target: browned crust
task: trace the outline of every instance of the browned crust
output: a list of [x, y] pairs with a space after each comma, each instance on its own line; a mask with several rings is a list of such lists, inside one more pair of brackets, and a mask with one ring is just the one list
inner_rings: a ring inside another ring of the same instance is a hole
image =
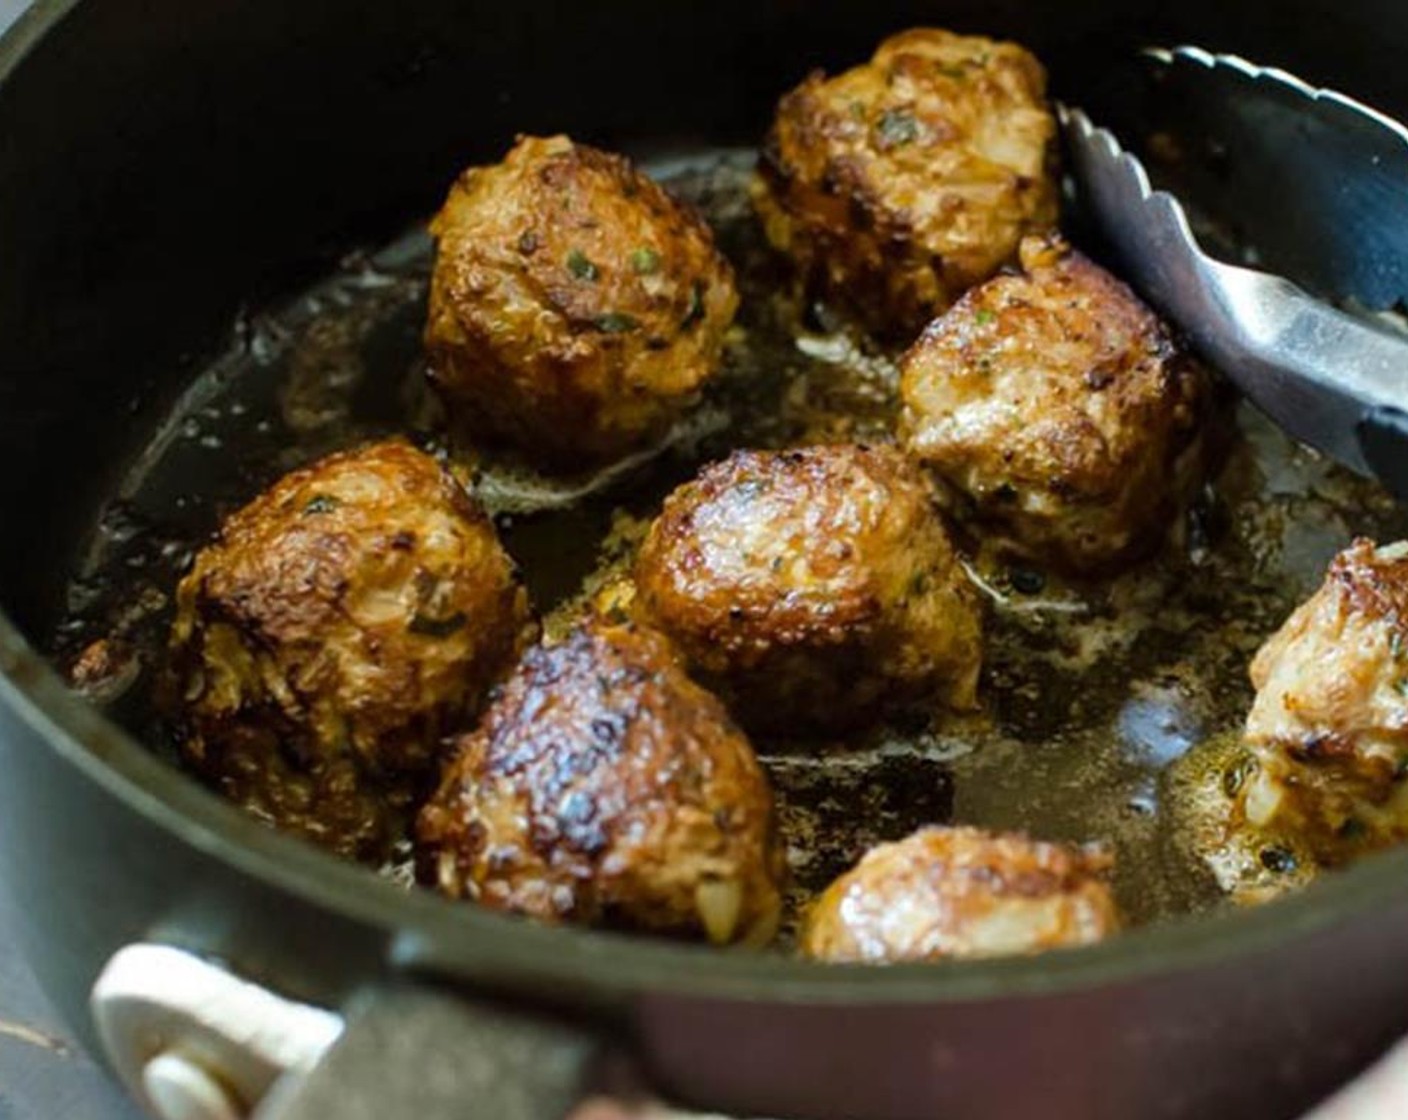
[[520, 648], [529, 619], [526, 596], [485, 512], [438, 463], [403, 442], [391, 441], [332, 456], [286, 477], [228, 519], [179, 586], [171, 646], [175, 709], [183, 752], [193, 766], [231, 797], [268, 821], [360, 858], [379, 858], [402, 828], [402, 816], [432, 773], [442, 738], [473, 713], [489, 686]]
[[891, 446], [834, 445], [781, 452], [739, 451], [671, 494], [640, 551], [635, 570], [640, 615], [669, 633], [704, 680], [720, 690], [747, 725], [776, 730], [835, 729], [863, 721], [882, 705], [925, 698], [959, 707], [973, 707], [982, 653], [979, 604], [940, 519], [925, 477]]
[[1075, 847], [1032, 840], [1017, 834], [994, 834], [966, 827], [923, 828], [904, 840], [872, 849], [855, 868], [829, 886], [807, 914], [801, 937], [802, 953], [817, 959], [877, 963], [1028, 953], [1091, 943], [1119, 930], [1120, 920], [1107, 880], [1114, 861], [1108, 851], [1096, 846]]
[[1358, 538], [1332, 560], [1325, 580], [1343, 600], [1347, 609], [1359, 614], [1393, 621], [1397, 625], [1408, 628], [1408, 550], [1401, 554], [1387, 553], [1367, 538]]
[[772, 129], [764, 142], [755, 199], [770, 241], [792, 256], [811, 285], [858, 310], [873, 330], [896, 336], [910, 335], [963, 292], [1013, 258], [1022, 234], [1051, 227], [1056, 220], [1055, 123], [1045, 101], [1046, 74], [1037, 60], [1018, 45], [915, 28], [884, 41], [870, 62], [830, 79], [816, 71], [780, 100]]
[[[1359, 539], [1332, 560], [1322, 585], [1260, 649], [1249, 671], [1257, 695], [1246, 724], [1246, 739], [1258, 766], [1239, 792], [1239, 818], [1254, 817], [1259, 826], [1274, 825], [1295, 833], [1327, 864], [1408, 837], [1408, 794], [1403, 785], [1408, 769], [1408, 547], [1377, 548], [1371, 540]], [[1262, 820], [1269, 806], [1275, 807], [1269, 820]]]
[[480, 728], [460, 740], [437, 794], [420, 816], [419, 837], [424, 863], [442, 892], [488, 906], [544, 919], [689, 934], [705, 930], [699, 891], [733, 883], [738, 899], [736, 920], [708, 931], [718, 939], [764, 940], [776, 926], [783, 866], [775, 832], [771, 791], [749, 744], [717, 700], [683, 674], [664, 639], [642, 628], [592, 622], [575, 628], [561, 643], [532, 648], [491, 706]]
[[1054, 236], [1022, 243], [1023, 273], [1000, 276], [971, 291], [928, 328], [903, 359], [901, 439], [944, 485], [954, 513], [979, 523], [1020, 555], [1077, 572], [1108, 571], [1157, 545], [1206, 477], [1210, 448], [1205, 436], [1214, 393], [1207, 372], [1173, 340], [1168, 328], [1119, 281]]
[[510, 444], [528, 456], [558, 466], [578, 466], [621, 455], [658, 436], [693, 404], [717, 366], [738, 299], [730, 266], [717, 250], [709, 227], [691, 207], [675, 199], [624, 158], [558, 137], [521, 139], [499, 165], [469, 169], [460, 177], [430, 228], [438, 244], [425, 337], [432, 378], [459, 422], [482, 440]]

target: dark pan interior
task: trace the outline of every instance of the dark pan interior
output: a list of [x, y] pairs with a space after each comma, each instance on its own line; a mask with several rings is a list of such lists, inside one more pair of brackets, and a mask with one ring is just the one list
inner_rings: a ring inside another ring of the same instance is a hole
[[[1244, 50], [1330, 81], [1344, 72], [1329, 58], [1235, 5], [1158, 15], [1126, 8], [1102, 15], [1011, 4], [870, 8], [781, 4], [736, 11], [715, 7], [687, 21], [645, 8], [598, 13], [417, 4], [388, 19], [378, 8], [302, 9], [244, 22], [234, 4], [151, 22], [85, 92], [45, 111], [88, 143], [60, 148], [22, 135], [25, 83], [17, 83], [0, 106], [11, 153], [54, 186], [47, 196], [7, 163], [0, 173], [0, 220], [21, 252], [0, 313], [5, 362], [0, 518], [23, 527], [0, 557], [0, 592], [20, 623], [64, 658], [159, 597], [218, 518], [283, 470], [366, 434], [409, 427], [403, 388], [413, 367], [426, 246], [413, 238], [387, 254], [390, 234], [429, 212], [458, 166], [497, 155], [517, 131], [560, 131], [641, 154], [690, 153], [705, 167], [720, 145], [755, 142], [780, 91], [811, 67], [857, 61], [885, 31], [923, 20], [1023, 39], [1051, 65], [1056, 95], [1097, 106], [1116, 85], [1130, 43], [1187, 39]], [[782, 797], [802, 895], [819, 887], [871, 843], [947, 817], [1075, 839], [1117, 839], [1125, 853], [1121, 901], [1141, 921], [1201, 907], [1217, 897], [1202, 872], [1169, 846], [1171, 814], [1161, 811], [1157, 776], [1172, 756], [1234, 725], [1248, 698], [1241, 667], [1260, 638], [1310, 586], [1322, 561], [1354, 532], [1394, 533], [1396, 519], [1375, 495], [1263, 436], [1230, 467], [1214, 517], [1224, 519], [1212, 567], [1153, 566], [1121, 593], [1074, 593], [1091, 611], [1069, 616], [1020, 602], [998, 624], [988, 684], [993, 720], [936, 742], [905, 728], [880, 738], [864, 756], [764, 743]], [[616, 498], [587, 508], [519, 521], [507, 531], [545, 610], [569, 596], [594, 560]], [[715, 199], [694, 175], [693, 192], [722, 224], [736, 263], [757, 243], [739, 199], [740, 169]], [[189, 44], [207, 41], [192, 21], [221, 20], [222, 57], [207, 59], [192, 98]], [[690, 459], [671, 464], [625, 497], [633, 513], [649, 516], [667, 480], [688, 474]], [[83, 7], [73, 33], [124, 37], [113, 3]], [[317, 381], [351, 362], [371, 371], [340, 400], [317, 400]], [[754, 332], [766, 345], [745, 360], [765, 372], [788, 360], [786, 340], [764, 323]], [[1152, 625], [1134, 587], [1178, 588], [1160, 610], [1185, 622]], [[699, 455], [779, 437], [745, 422]], [[765, 262], [747, 270], [755, 306], [778, 281]], [[339, 409], [339, 421], [298, 426], [289, 410]], [[158, 601], [143, 624], [149, 650], [166, 615]], [[62, 35], [22, 73], [38, 72], [64, 49]], [[140, 701], [119, 715], [139, 731], [151, 731]], [[95, 98], [127, 106], [118, 119], [93, 117]], [[1387, 99], [1360, 68], [1347, 88]], [[21, 228], [22, 205], [40, 197], [48, 209]], [[1341, 24], [1363, 18], [1367, 12], [1315, 13]], [[262, 78], [227, 96], [242, 69]], [[1111, 640], [1099, 649], [1082, 640], [1094, 626]]]
[[[354, 245], [379, 245], [434, 206], [456, 167], [500, 152], [517, 131], [565, 130], [603, 145], [637, 147], [669, 138], [686, 145], [752, 143], [778, 94], [812, 67], [844, 65], [894, 28], [929, 21], [1020, 38], [1049, 62], [1057, 93], [1078, 101], [1129, 47], [1151, 41], [1193, 40], [1212, 48], [1238, 50], [1338, 85], [1392, 111], [1408, 107], [1408, 77], [1397, 56], [1408, 13], [1390, 0], [1156, 3], [1056, 5], [1018, 2], [866, 3], [558, 4], [483, 4], [427, 0], [390, 5], [361, 0], [314, 0], [296, 5], [223, 0], [195, 6], [164, 0], [93, 0], [73, 8], [24, 63], [8, 72], [0, 96], [0, 243], [5, 246], [6, 279], [0, 290], [0, 472], [0, 604], [32, 636], [54, 625], [85, 528], [200, 361], [219, 350], [236, 312], [298, 289]], [[11, 56], [25, 50], [33, 19], [7, 40]]]
[[[294, 5], [246, 0], [46, 0], [0, 48], [0, 508], [0, 610], [38, 645], [54, 630], [98, 515], [193, 377], [226, 349], [241, 312], [279, 307], [335, 268], [350, 249], [383, 247], [431, 209], [459, 165], [499, 153], [516, 131], [559, 129], [632, 150], [755, 143], [778, 93], [812, 67], [849, 63], [894, 27], [930, 22], [1021, 38], [1051, 65], [1057, 95], [1081, 102], [1106, 80], [1109, 59], [1147, 41], [1193, 41], [1279, 64], [1408, 116], [1408, 8], [1391, 0], [1210, 0], [1063, 5], [1041, 2], [883, 3], [722, 2], [707, 4], [474, 4], [452, 0], [310, 0]], [[1390, 961], [1403, 943], [1402, 852], [1348, 873], [1326, 892], [1226, 922], [1193, 922], [1031, 968], [1019, 961], [954, 970], [824, 970], [534, 928], [505, 928], [420, 899], [369, 890], [368, 878], [273, 841], [159, 773], [18, 658], [4, 670], [78, 742], [33, 717], [6, 756], [5, 871], [35, 923], [27, 946], [69, 1015], [80, 1022], [92, 975], [119, 944], [152, 935], [218, 954], [238, 944], [241, 969], [295, 995], [335, 1003], [391, 957], [561, 1001], [618, 1002], [621, 982], [739, 1000], [748, 1016], [683, 1016], [679, 1000], [660, 1002], [649, 1028], [682, 1023], [673, 1082], [701, 1099], [741, 1071], [754, 1089], [732, 1089], [737, 1108], [805, 1111], [860, 1116], [881, 1088], [898, 1102], [932, 1051], [929, 1005], [892, 1018], [892, 1002], [970, 1000], [950, 1037], [971, 1042], [949, 1078], [961, 1094], [969, 1058], [986, 1086], [1012, 1084], [1011, 1070], [1035, 1061], [1029, 1098], [1054, 1097], [1091, 1053], [1110, 1053], [1091, 1095], [1104, 1118], [1154, 1114], [1133, 1105], [1153, 1083], [1184, 1091], [1196, 1115], [1291, 1114], [1401, 1029], [1402, 990]], [[793, 1037], [814, 1061], [777, 1084], [776, 1046]], [[169, 793], [170, 812], [106, 775], [111, 769]], [[809, 1019], [807, 1003], [845, 1000], [846, 1015]], [[1014, 1055], [1014, 1021], [1033, 1046], [1068, 1042]]]
[[[1213, 906], [1223, 897], [1195, 845], [1218, 834], [1226, 752], [1194, 750], [1184, 780], [1164, 781], [1168, 764], [1239, 725], [1251, 698], [1245, 670], [1257, 646], [1319, 581], [1327, 560], [1356, 534], [1396, 540], [1406, 525], [1387, 495], [1295, 447], [1248, 410], [1221, 478], [1161, 555], [1113, 579], [1073, 585], [976, 549], [969, 564], [991, 600], [983, 713], [936, 723], [919, 711], [837, 741], [754, 737], [779, 799], [792, 873], [790, 917], [873, 844], [950, 820], [1071, 841], [1109, 842], [1117, 853], [1115, 888], [1128, 921], [1144, 924]], [[224, 352], [200, 371], [100, 513], [52, 647], [59, 663], [70, 663], [95, 638], [116, 638], [121, 694], [109, 710], [138, 737], [162, 751], [171, 741], [150, 699], [163, 665], [173, 588], [220, 519], [283, 473], [331, 450], [399, 431], [432, 448], [446, 443], [425, 385], [420, 346], [431, 246], [419, 225], [376, 253], [354, 253], [298, 297], [239, 317]], [[682, 154], [639, 153], [646, 167], [704, 212], [738, 275], [743, 307], [717, 383], [678, 443], [608, 487], [528, 476], [490, 455], [475, 481], [553, 637], [581, 616], [585, 594], [619, 572], [668, 490], [732, 448], [888, 437], [897, 408], [893, 357], [815, 313], [798, 318], [785, 267], [766, 246], [746, 193], [754, 152], [697, 148]], [[1301, 878], [1294, 854], [1272, 838], [1220, 856], [1230, 879], [1277, 891]], [[387, 874], [409, 883], [411, 862], [403, 856], [386, 865]]]

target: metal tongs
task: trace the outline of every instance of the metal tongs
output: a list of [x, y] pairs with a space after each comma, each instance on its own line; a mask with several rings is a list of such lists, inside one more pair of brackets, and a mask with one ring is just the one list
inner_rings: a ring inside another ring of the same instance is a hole
[[[1401, 499], [1408, 499], [1408, 334], [1387, 324], [1388, 314], [1408, 309], [1408, 128], [1345, 96], [1313, 87], [1283, 71], [1256, 66], [1242, 59], [1186, 47], [1149, 52], [1145, 98], [1116, 98], [1111, 116], [1142, 111], [1143, 150], [1178, 193], [1154, 189], [1143, 162], [1078, 108], [1060, 108], [1073, 170], [1085, 204], [1136, 289], [1189, 337], [1197, 349], [1288, 433], [1356, 470], [1377, 477]], [[1241, 256], [1235, 265], [1205, 253], [1200, 236], [1222, 256]], [[1200, 220], [1196, 236], [1189, 210]]]

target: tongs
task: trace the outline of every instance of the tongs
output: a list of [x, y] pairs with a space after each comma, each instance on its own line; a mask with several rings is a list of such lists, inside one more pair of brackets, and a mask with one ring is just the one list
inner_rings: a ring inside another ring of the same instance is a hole
[[[1314, 88], [1284, 71], [1260, 67], [1238, 58], [1186, 47], [1146, 52], [1149, 82], [1144, 150], [1177, 181], [1176, 194], [1153, 188], [1143, 162], [1078, 108], [1060, 108], [1072, 166], [1085, 203], [1133, 286], [1188, 336], [1196, 348], [1288, 433], [1408, 499], [1408, 335], [1384, 322], [1408, 298], [1408, 129], [1342, 94]], [[1240, 246], [1241, 264], [1209, 256], [1193, 231], [1184, 198], [1201, 221], [1199, 231], [1208, 242]]]

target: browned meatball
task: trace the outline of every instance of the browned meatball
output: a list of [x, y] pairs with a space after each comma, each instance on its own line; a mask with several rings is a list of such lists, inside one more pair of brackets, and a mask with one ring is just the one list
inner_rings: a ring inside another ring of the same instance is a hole
[[183, 754], [227, 796], [276, 826], [304, 835], [345, 855], [377, 859], [406, 828], [410, 804], [432, 781], [442, 738], [474, 712], [493, 680], [513, 662], [529, 619], [526, 596], [486, 514], [435, 460], [399, 441], [336, 455], [287, 476], [228, 520], [179, 586], [171, 649]]
[[693, 405], [720, 360], [723, 342], [738, 303], [731, 267], [718, 252], [703, 219], [633, 167], [627, 159], [558, 137], [521, 139], [501, 164], [465, 171], [430, 227], [438, 245], [425, 335], [432, 377], [457, 419], [479, 438], [500, 442], [550, 466], [571, 468], [616, 458], [659, 437]]
[[875, 847], [849, 872], [830, 885], [807, 914], [801, 936], [801, 951], [809, 957], [834, 962], [883, 963], [1028, 954], [1097, 942], [1120, 929], [1119, 915], [1105, 879], [1113, 858], [1095, 847], [1075, 848], [961, 827], [928, 827], [899, 842]]
[[424, 864], [443, 893], [549, 921], [598, 924], [675, 934], [705, 933], [715, 943], [768, 941], [777, 927], [783, 866], [775, 836], [771, 790], [750, 746], [717, 700], [685, 676], [663, 637], [641, 628], [592, 622], [577, 627], [560, 643], [535, 647], [527, 654], [475, 732], [462, 738], [439, 790], [420, 816], [419, 836]]
[[1321, 859], [1331, 862], [1408, 836], [1408, 684], [1408, 542], [1378, 548], [1361, 539], [1333, 560], [1323, 585], [1260, 650], [1250, 669], [1257, 695], [1246, 724], [1245, 739], [1256, 763], [1240, 791], [1239, 808], [1254, 828], [1277, 828], [1304, 840]]
[[1167, 327], [1116, 279], [1055, 238], [1026, 240], [1021, 248], [1023, 275], [1003, 275], [972, 291], [927, 330], [902, 361], [902, 437], [905, 446], [941, 480], [955, 515], [979, 522], [1021, 556], [1079, 572], [1105, 570], [1157, 544], [1202, 482], [1208, 456], [1204, 431], [1211, 390], [1206, 372], [1173, 342]]
[[772, 731], [835, 731], [863, 721], [888, 704], [931, 700], [958, 708], [973, 708], [982, 654], [980, 604], [941, 521], [925, 476], [891, 446], [835, 445], [780, 452], [739, 451], [670, 495], [640, 551], [635, 570], [639, 614], [674, 638], [700, 679], [719, 690], [745, 725]]
[[795, 259], [803, 275], [823, 293], [853, 306], [874, 330], [909, 338], [969, 287], [986, 279], [1014, 256], [1022, 235], [1054, 225], [1058, 203], [1054, 153], [1056, 125], [1045, 99], [1046, 76], [1039, 62], [1019, 45], [916, 28], [884, 41], [869, 62], [830, 79], [816, 71], [781, 100], [764, 152], [754, 197], [770, 241]]

